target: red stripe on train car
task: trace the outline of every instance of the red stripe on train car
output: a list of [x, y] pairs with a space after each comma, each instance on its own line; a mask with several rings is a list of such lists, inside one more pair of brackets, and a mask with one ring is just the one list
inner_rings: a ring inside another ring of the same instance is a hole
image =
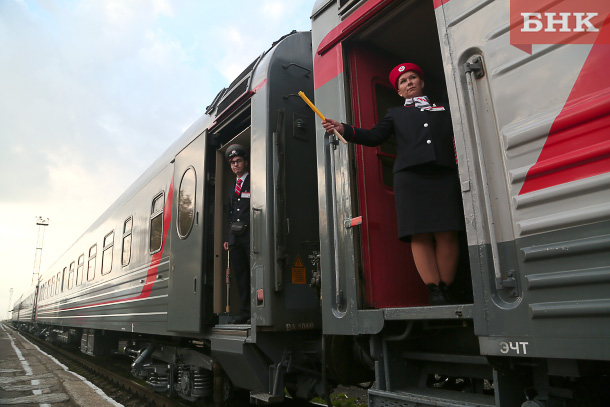
[[161, 250], [153, 255], [147, 273], [146, 279], [141, 292], [138, 296], [121, 299], [102, 302], [66, 308], [62, 308], [55, 311], [46, 311], [49, 312], [55, 312], [79, 309], [95, 306], [124, 302], [133, 300], [144, 299], [150, 296], [152, 288], [157, 276], [157, 272], [164, 250], [171, 220], [173, 195], [173, 174], [167, 195], [169, 196], [165, 203], [164, 212], [164, 225]]
[[360, 7], [326, 35], [319, 45], [314, 56], [314, 89], [317, 89], [336, 77], [343, 72], [343, 60], [342, 47], [339, 43], [364, 24], [380, 11], [396, 0], [371, 0]]
[[451, 0], [433, 0], [435, 9], [442, 6], [443, 5], [449, 2]]
[[590, 52], [581, 70], [562, 110], [554, 120], [545, 143], [536, 163], [529, 169], [519, 195], [610, 172], [610, 92], [610, 76], [607, 72], [610, 61], [610, 45], [603, 43], [610, 34], [610, 24], [605, 24]]

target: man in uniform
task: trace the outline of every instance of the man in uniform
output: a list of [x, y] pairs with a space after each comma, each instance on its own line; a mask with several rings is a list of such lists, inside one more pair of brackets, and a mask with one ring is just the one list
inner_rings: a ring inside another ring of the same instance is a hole
[[250, 217], [250, 178], [247, 170], [248, 166], [247, 154], [245, 148], [237, 143], [226, 149], [225, 156], [231, 167], [232, 172], [237, 176], [229, 192], [228, 209], [228, 241], [224, 241], [224, 249], [229, 251], [230, 266], [236, 278], [240, 299], [240, 315], [230, 322], [236, 324], [250, 323], [250, 235], [249, 231]]

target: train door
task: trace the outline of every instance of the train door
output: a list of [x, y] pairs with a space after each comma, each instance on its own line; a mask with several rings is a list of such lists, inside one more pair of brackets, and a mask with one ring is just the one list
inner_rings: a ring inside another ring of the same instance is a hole
[[[236, 135], [230, 130], [226, 131], [230, 135], [235, 135], [216, 151], [215, 186], [214, 237], [214, 314], [222, 314], [226, 317], [230, 314], [239, 314], [240, 306], [239, 294], [236, 276], [226, 272], [230, 267], [228, 260], [228, 253], [223, 247], [224, 242], [228, 240], [227, 219], [228, 211], [227, 194], [235, 184], [236, 178], [225, 158], [226, 149], [233, 144], [240, 144], [245, 148], [250, 159], [251, 127], [249, 126]], [[222, 317], [221, 324], [229, 320]], [[253, 175], [248, 167], [249, 177]]]
[[168, 331], [197, 332], [201, 331], [202, 313], [202, 303], [204, 283], [203, 278], [203, 263], [204, 231], [203, 218], [205, 137], [205, 131], [180, 152], [176, 156], [174, 167], [173, 210], [172, 223], [170, 227], [172, 244], [171, 248], [168, 317]]
[[[397, 239], [397, 225], [393, 186], [393, 166], [396, 156], [396, 137], [392, 136], [381, 145], [373, 148], [356, 145], [355, 150], [359, 210], [363, 220], [361, 234], [363, 270], [366, 281], [365, 297], [368, 305], [379, 308], [423, 305], [427, 303], [427, 291], [417, 272], [411, 253], [410, 243], [403, 242]], [[356, 127], [370, 128], [383, 118], [387, 108], [402, 104], [402, 100], [388, 82], [387, 75], [394, 66], [402, 61], [392, 59], [371, 47], [355, 44], [349, 50], [349, 60], [353, 121]]]

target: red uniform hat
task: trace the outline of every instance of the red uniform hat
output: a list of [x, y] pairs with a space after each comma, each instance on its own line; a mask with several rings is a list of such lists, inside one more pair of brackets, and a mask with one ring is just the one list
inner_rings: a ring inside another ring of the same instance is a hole
[[392, 85], [396, 89], [398, 89], [397, 82], [400, 76], [404, 73], [409, 71], [413, 71], [418, 74], [422, 80], [424, 76], [422, 69], [418, 65], [411, 63], [403, 63], [393, 68], [389, 75], [389, 80]]

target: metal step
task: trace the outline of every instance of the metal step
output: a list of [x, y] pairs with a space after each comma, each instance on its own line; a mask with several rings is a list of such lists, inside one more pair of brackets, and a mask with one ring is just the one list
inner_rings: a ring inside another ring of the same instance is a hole
[[440, 389], [424, 388], [410, 388], [405, 390], [394, 392], [390, 392], [370, 389], [368, 395], [368, 406], [371, 407], [496, 407], [494, 396], [468, 393]]
[[419, 307], [393, 308], [384, 308], [383, 311], [385, 320], [414, 320], [449, 319], [457, 320], [464, 319], [473, 319], [474, 304], [461, 304], [459, 305], [427, 306]]
[[489, 362], [485, 356], [477, 355], [472, 355], [458, 354], [415, 352], [406, 351], [402, 353], [403, 358], [410, 360], [430, 361], [447, 363], [481, 365], [488, 366]]

